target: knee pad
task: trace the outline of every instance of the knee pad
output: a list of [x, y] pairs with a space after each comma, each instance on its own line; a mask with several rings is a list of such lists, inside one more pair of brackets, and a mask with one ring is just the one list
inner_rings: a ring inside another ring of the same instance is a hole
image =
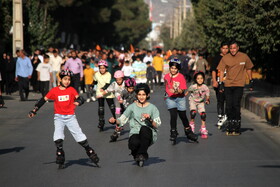
[[104, 116], [104, 107], [103, 106], [99, 106], [98, 111], [98, 115], [100, 116]]
[[111, 104], [110, 107], [111, 110], [114, 110], [115, 108], [115, 104]]
[[191, 119], [194, 119], [196, 115], [196, 110], [191, 110], [190, 113]]
[[206, 119], [206, 113], [205, 112], [201, 112], [200, 114], [201, 118], [201, 120], [205, 121]]
[[121, 108], [116, 108], [116, 112], [114, 113], [118, 114], [121, 114]]
[[59, 140], [54, 141], [56, 146], [58, 149], [62, 149], [63, 147], [63, 140], [61, 139], [57, 139]]

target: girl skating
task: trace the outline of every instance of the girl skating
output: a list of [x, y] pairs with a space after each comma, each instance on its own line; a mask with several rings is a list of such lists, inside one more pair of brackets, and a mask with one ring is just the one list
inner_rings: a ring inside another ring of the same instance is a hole
[[184, 93], [187, 88], [186, 83], [186, 81], [184, 77], [179, 71], [181, 67], [180, 62], [178, 59], [171, 59], [169, 63], [169, 73], [165, 75], [164, 79], [165, 83], [165, 88], [166, 96], [165, 100], [167, 105], [167, 107], [170, 113], [170, 124], [171, 128], [170, 133], [170, 141], [172, 141], [174, 145], [175, 143], [176, 145], [176, 139], [178, 134], [177, 129], [177, 116], [178, 114], [183, 124], [185, 133], [188, 139], [192, 141], [197, 141], [197, 137], [192, 131], [189, 125], [189, 123], [188, 119], [186, 115], [186, 99]]
[[118, 119], [111, 118], [110, 121], [112, 123], [116, 122], [119, 129], [128, 122], [130, 126], [129, 143], [129, 148], [134, 159], [141, 168], [144, 164], [144, 161], [148, 159], [148, 155], [147, 151], [149, 147], [156, 141], [157, 137], [158, 128], [161, 124], [160, 115], [159, 117], [159, 112], [156, 106], [152, 104], [147, 101], [150, 96], [150, 89], [147, 84], [140, 83], [136, 86], [135, 93], [136, 91], [137, 102], [132, 103]]
[[46, 96], [41, 98], [35, 105], [34, 109], [29, 112], [29, 117], [32, 118], [36, 115], [37, 111], [44, 105], [46, 101], [50, 100], [54, 100], [54, 127], [55, 127], [53, 139], [57, 148], [56, 155], [56, 163], [59, 164], [59, 168], [62, 169], [64, 168], [65, 157], [65, 153], [63, 149], [63, 143], [65, 135], [64, 134], [64, 130], [65, 126], [68, 128], [74, 138], [81, 146], [85, 148], [87, 154], [94, 164], [98, 165], [99, 159], [97, 155], [93, 149], [89, 145], [87, 138], [81, 129], [76, 118], [75, 111], [76, 106], [80, 106], [84, 103], [84, 99], [78, 95], [77, 91], [72, 87], [70, 85], [73, 75], [72, 71], [66, 70], [61, 70], [60, 75], [61, 81], [60, 86], [54, 88], [49, 91]]
[[208, 132], [206, 129], [205, 121], [206, 119], [205, 104], [203, 103], [209, 104], [210, 102], [210, 95], [209, 88], [204, 84], [205, 76], [203, 72], [199, 72], [194, 75], [194, 80], [195, 84], [191, 85], [188, 90], [190, 94], [189, 98], [190, 112], [191, 119], [190, 121], [190, 125], [192, 129], [193, 132], [195, 132], [195, 124], [194, 122], [197, 111], [200, 115], [201, 119], [201, 124], [200, 133], [202, 138], [207, 138], [208, 136]]

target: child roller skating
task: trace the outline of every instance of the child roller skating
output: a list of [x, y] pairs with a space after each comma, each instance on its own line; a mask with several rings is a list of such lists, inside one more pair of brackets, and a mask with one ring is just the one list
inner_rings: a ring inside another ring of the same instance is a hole
[[112, 93], [106, 93], [105, 95], [103, 94], [106, 89], [110, 86], [111, 76], [111, 74], [107, 71], [108, 65], [107, 61], [101, 60], [98, 63], [99, 68], [99, 72], [95, 73], [94, 84], [98, 84], [97, 85], [96, 95], [98, 99], [98, 112], [99, 120], [98, 129], [99, 127], [100, 131], [103, 131], [105, 123], [105, 117], [104, 119], [105, 111], [105, 105], [104, 107], [105, 99], [110, 109], [111, 113], [114, 118], [116, 118], [115, 113], [114, 94]]
[[35, 105], [34, 109], [29, 112], [29, 117], [32, 118], [36, 115], [37, 111], [44, 105], [46, 101], [50, 100], [54, 100], [54, 127], [55, 127], [53, 139], [57, 148], [56, 155], [56, 163], [59, 164], [59, 169], [63, 169], [65, 167], [64, 162], [65, 164], [65, 153], [63, 149], [63, 143], [65, 135], [64, 134], [64, 130], [65, 126], [68, 128], [74, 138], [81, 146], [85, 148], [87, 154], [93, 163], [98, 166], [99, 159], [97, 155], [93, 149], [89, 145], [87, 138], [81, 129], [76, 118], [75, 111], [76, 106], [80, 106], [84, 103], [84, 99], [78, 95], [77, 91], [72, 87], [70, 85], [73, 74], [70, 70], [62, 70], [59, 75], [61, 79], [60, 85], [50, 90], [45, 97], [41, 98]]
[[179, 71], [181, 67], [180, 61], [179, 60], [175, 58], [176, 59], [171, 59], [169, 63], [169, 73], [165, 75], [164, 79], [165, 85], [165, 89], [166, 95], [165, 99], [167, 107], [170, 113], [170, 118], [171, 116], [170, 123], [171, 128], [170, 133], [171, 133], [170, 137], [170, 141], [174, 144], [176, 144], [176, 139], [178, 134], [177, 131], [177, 116], [178, 114], [183, 124], [185, 133], [188, 139], [192, 141], [197, 142], [197, 135], [194, 134], [190, 128], [188, 119], [186, 115], [186, 101], [184, 93], [187, 88], [186, 81], [184, 77]]
[[[135, 85], [136, 87], [136, 82], [134, 78], [128, 78], [124, 81], [125, 85], [125, 89], [122, 92], [120, 96], [119, 103], [123, 106], [123, 110], [125, 110], [128, 106], [136, 101], [136, 95], [134, 91]], [[114, 132], [111, 136], [111, 141], [109, 142], [113, 142], [117, 141], [117, 140], [120, 135], [122, 128], [119, 128], [117, 126]]]
[[203, 72], [199, 72], [194, 75], [194, 80], [195, 84], [191, 85], [189, 89], [188, 88], [188, 92], [190, 92], [189, 102], [190, 108], [190, 117], [191, 115], [190, 125], [193, 132], [195, 132], [195, 124], [194, 122], [197, 110], [198, 110], [199, 113], [201, 118], [201, 128], [200, 130], [201, 138], [208, 138], [208, 131], [206, 130], [205, 119], [206, 121], [205, 104], [203, 103], [210, 104], [210, 99], [209, 101], [210, 95], [209, 88], [204, 84], [205, 76]]
[[159, 117], [159, 112], [156, 106], [152, 104], [147, 101], [150, 96], [150, 89], [147, 84], [140, 83], [136, 86], [135, 93], [136, 91], [137, 102], [132, 103], [117, 120], [110, 118], [110, 123], [117, 123], [118, 129], [128, 122], [130, 126], [130, 130], [129, 139], [128, 145], [132, 155], [137, 164], [141, 167], [143, 167], [144, 163], [148, 158], [148, 154], [147, 151], [150, 146], [155, 142], [157, 138], [157, 134], [158, 130], [157, 129], [161, 124], [160, 115]]

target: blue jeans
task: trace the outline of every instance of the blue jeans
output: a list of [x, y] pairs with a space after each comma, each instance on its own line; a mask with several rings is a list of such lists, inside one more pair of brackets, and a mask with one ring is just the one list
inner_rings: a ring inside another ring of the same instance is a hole
[[64, 133], [64, 129], [66, 125], [69, 131], [70, 131], [76, 142], [80, 142], [86, 140], [87, 138], [83, 132], [82, 131], [79, 125], [75, 115], [67, 115], [55, 114], [54, 119], [54, 125], [55, 127], [53, 139], [55, 141], [59, 139], [60, 139], [64, 140], [65, 136]]
[[186, 111], [186, 101], [185, 97], [168, 97], [166, 100], [166, 104], [168, 109], [177, 108], [178, 111]]

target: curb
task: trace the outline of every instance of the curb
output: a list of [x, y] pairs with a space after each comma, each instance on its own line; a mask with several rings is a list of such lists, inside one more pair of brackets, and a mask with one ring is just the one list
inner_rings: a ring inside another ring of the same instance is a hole
[[253, 92], [245, 91], [244, 89], [244, 93], [241, 102], [241, 107], [242, 107], [254, 113], [262, 118], [267, 120], [271, 125], [275, 126], [279, 126], [280, 124], [280, 97], [270, 97], [259, 95], [261, 94], [257, 92]]

